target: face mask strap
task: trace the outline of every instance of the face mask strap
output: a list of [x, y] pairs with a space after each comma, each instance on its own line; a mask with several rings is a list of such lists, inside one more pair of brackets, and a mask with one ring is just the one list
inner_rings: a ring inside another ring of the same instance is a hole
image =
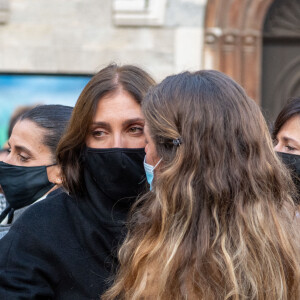
[[147, 166], [148, 169], [152, 169], [150, 170], [152, 171], [159, 165], [162, 160], [162, 158], [157, 162], [155, 166], [153, 166], [147, 163], [146, 161], [146, 157], [145, 155], [144, 161], [144, 165]]
[[54, 164], [47, 165], [45, 166], [46, 168], [57, 165], [57, 163], [52, 163]]
[[156, 164], [153, 168], [153, 170], [159, 165], [162, 160], [162, 157]]

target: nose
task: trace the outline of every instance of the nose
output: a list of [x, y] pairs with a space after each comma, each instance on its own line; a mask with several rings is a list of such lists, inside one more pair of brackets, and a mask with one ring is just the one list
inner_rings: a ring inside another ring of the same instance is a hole
[[0, 152], [0, 161], [4, 161], [7, 157], [8, 156], [8, 152], [4, 151]]
[[121, 134], [115, 134], [113, 138], [113, 143], [112, 148], [124, 148], [124, 147]]
[[4, 157], [3, 162], [8, 163], [6, 164], [11, 164], [12, 165], [11, 161], [12, 163], [12, 156], [10, 151], [5, 158]]
[[281, 150], [281, 146], [279, 142], [278, 142], [276, 146], [274, 148], [275, 151], [280, 152], [284, 152], [282, 151]]
[[11, 152], [9, 153], [8, 154], [3, 160], [4, 164], [5, 163], [11, 164], [12, 159], [11, 154]]

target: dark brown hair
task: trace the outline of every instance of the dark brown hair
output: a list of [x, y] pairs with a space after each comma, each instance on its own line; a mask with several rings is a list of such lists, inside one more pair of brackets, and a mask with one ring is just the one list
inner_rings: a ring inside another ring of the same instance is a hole
[[114, 284], [102, 298], [106, 300], [117, 299], [135, 300], [142, 299], [172, 300], [193, 299], [232, 299], [236, 300], [253, 299], [300, 299], [299, 230], [299, 223], [295, 222], [295, 208], [289, 192], [292, 182], [287, 170], [283, 168], [275, 153], [267, 126], [258, 106], [247, 96], [242, 87], [226, 75], [216, 71], [201, 71], [193, 73], [188, 72], [168, 77], [148, 92], [142, 104], [145, 120], [159, 156], [162, 160], [155, 173], [152, 191], [143, 196], [133, 207], [128, 236], [119, 252], [120, 268]]
[[7, 131], [8, 138], [10, 138], [13, 128], [22, 115], [37, 106], [38, 105], [29, 105], [27, 106], [20, 106], [16, 108], [11, 116], [9, 123], [8, 132]]
[[20, 121], [24, 120], [28, 120], [36, 124], [40, 128], [44, 129], [43, 132], [43, 137], [41, 142], [50, 150], [52, 156], [51, 158], [54, 164], [56, 160], [56, 150], [59, 142], [61, 138], [64, 133], [72, 113], [72, 107], [63, 105], [39, 105], [21, 115], [19, 118]]
[[300, 97], [295, 97], [297, 98], [290, 98], [284, 106], [278, 115], [274, 123], [273, 129], [272, 132], [272, 136], [273, 140], [275, 140], [279, 132], [284, 124], [292, 117], [296, 115], [300, 115]]
[[83, 169], [82, 152], [85, 146], [85, 140], [97, 108], [98, 101], [103, 97], [118, 90], [120, 87], [126, 91], [140, 104], [149, 87], [155, 83], [148, 73], [135, 66], [129, 65], [120, 66], [112, 64], [96, 73], [82, 91], [74, 108], [70, 122], [66, 132], [59, 144], [57, 152], [58, 161], [62, 169], [64, 187], [71, 193], [75, 195], [83, 192], [84, 188], [82, 177]]

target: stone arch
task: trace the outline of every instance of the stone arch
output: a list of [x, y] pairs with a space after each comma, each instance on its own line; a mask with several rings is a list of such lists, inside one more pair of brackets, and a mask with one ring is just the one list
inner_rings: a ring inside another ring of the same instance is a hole
[[274, 0], [207, 0], [205, 19], [205, 30], [203, 58], [203, 64], [205, 69], [217, 69], [231, 76], [245, 88], [249, 96], [260, 104], [261, 66], [261, 58], [263, 27], [265, 16], [270, 6]]

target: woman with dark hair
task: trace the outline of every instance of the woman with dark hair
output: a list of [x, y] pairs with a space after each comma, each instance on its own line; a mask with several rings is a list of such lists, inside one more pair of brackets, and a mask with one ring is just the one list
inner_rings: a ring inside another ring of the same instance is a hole
[[[298, 190], [298, 194], [300, 191], [300, 97], [296, 98], [291, 98], [282, 109], [275, 121], [274, 126], [272, 133], [272, 137], [274, 141], [275, 146], [275, 150], [287, 167], [292, 171], [291, 173]], [[297, 204], [300, 205], [300, 198], [297, 194], [294, 198]]]
[[94, 76], [83, 90], [76, 104], [68, 127], [59, 144], [57, 152], [58, 162], [62, 170], [63, 185], [67, 192], [46, 199], [28, 209], [14, 225], [9, 232], [0, 242], [0, 299], [62, 299], [67, 300], [98, 299], [108, 286], [108, 278], [113, 274], [118, 262], [115, 253], [125, 233], [124, 223], [132, 204], [145, 187], [145, 175], [143, 166], [145, 139], [143, 131], [144, 119], [141, 109], [141, 102], [149, 87], [154, 84], [153, 79], [142, 69], [129, 65], [125, 66], [109, 65]]
[[[12, 130], [15, 124], [21, 115], [35, 107], [37, 105], [33, 105], [29, 106], [23, 106], [17, 107], [10, 118], [9, 123], [7, 134], [8, 138], [9, 138], [12, 132]], [[8, 204], [3, 193], [3, 191], [0, 184], [0, 215], [4, 209], [8, 206]], [[7, 140], [4, 144], [2, 149], [0, 149], [0, 161], [4, 161], [4, 160], [8, 155], [9, 154], [8, 149]], [[2, 231], [1, 233], [2, 228], [1, 226], [0, 232], [0, 239], [3, 233]]]
[[72, 112], [72, 107], [60, 105], [42, 105], [29, 110], [18, 117], [13, 128], [8, 141], [8, 154], [4, 160], [0, 164], [0, 184], [4, 192], [8, 205], [6, 209], [0, 214], [0, 231], [2, 236], [8, 232], [13, 220], [15, 220], [31, 205], [36, 202], [45, 198], [51, 192], [61, 186], [62, 180], [59, 167], [56, 162], [56, 149], [59, 141], [64, 132]]
[[295, 207], [289, 192], [293, 184], [287, 171], [283, 168], [274, 151], [267, 126], [258, 106], [248, 97], [240, 86], [226, 75], [216, 71], [201, 71], [193, 73], [188, 72], [168, 77], [149, 91], [143, 102], [145, 121], [146, 151], [145, 170], [152, 189], [134, 205], [128, 235], [119, 253], [120, 268], [114, 284], [101, 299], [162, 299], [166, 300], [185, 299], [287, 299], [300, 299], [299, 229], [295, 223]]

